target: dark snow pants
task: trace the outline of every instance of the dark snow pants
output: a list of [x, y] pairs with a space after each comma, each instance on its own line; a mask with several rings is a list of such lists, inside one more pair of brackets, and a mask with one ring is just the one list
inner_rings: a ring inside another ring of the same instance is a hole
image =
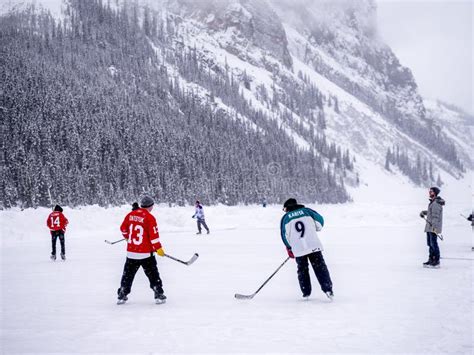
[[308, 259], [311, 264], [322, 290], [324, 292], [332, 291], [332, 283], [329, 272], [323, 257], [322, 252], [318, 251], [301, 257], [296, 257], [298, 279], [299, 281], [300, 287], [304, 297], [309, 296], [312, 290], [310, 277], [309, 270]]
[[197, 224], [198, 232], [201, 233], [201, 224], [203, 225], [207, 232], [209, 232], [209, 229], [204, 219], [197, 219]]
[[61, 254], [65, 255], [65, 245], [64, 232], [60, 230], [58, 231], [51, 231], [52, 251], [51, 255], [56, 255], [56, 246], [57, 238], [59, 237], [61, 249]]
[[140, 266], [143, 267], [145, 274], [149, 280], [151, 289], [155, 290], [159, 293], [163, 293], [162, 285], [162, 281], [159, 274], [156, 259], [152, 253], [151, 256], [145, 259], [131, 259], [127, 257], [126, 260], [121, 281], [121, 286], [117, 291], [120, 298], [124, 297], [130, 293], [134, 278]]
[[440, 258], [440, 250], [438, 244], [438, 237], [435, 233], [429, 232], [427, 232], [427, 244], [429, 247], [429, 259], [435, 261], [439, 262]]

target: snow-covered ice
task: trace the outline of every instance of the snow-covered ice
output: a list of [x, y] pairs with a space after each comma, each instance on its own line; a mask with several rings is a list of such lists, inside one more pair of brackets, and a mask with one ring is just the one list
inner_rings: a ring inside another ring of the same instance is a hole
[[[66, 235], [67, 261], [49, 261], [50, 239], [45, 223], [49, 209], [1, 210], [1, 341], [2, 353], [280, 353], [473, 353], [472, 294], [472, 233], [470, 225], [458, 214], [470, 211], [470, 193], [446, 187], [441, 194], [446, 199], [444, 241], [440, 243], [442, 257], [440, 270], [424, 269], [421, 265], [427, 258], [423, 221], [417, 215], [427, 204], [426, 191], [408, 186], [396, 190], [389, 185], [384, 193], [394, 198], [382, 198], [382, 189], [361, 189], [356, 202], [340, 205], [309, 205], [325, 216], [326, 224], [320, 236], [325, 248], [324, 255], [334, 283], [335, 300], [331, 303], [320, 290], [313, 274], [313, 293], [308, 301], [304, 301], [299, 290], [294, 260], [287, 263], [253, 300], [235, 300], [234, 293], [252, 294], [287, 256], [279, 235], [280, 206], [204, 207], [211, 235], [196, 236], [192, 207], [156, 206], [153, 212], [159, 223], [162, 243], [168, 254], [186, 260], [196, 251], [201, 256], [192, 266], [186, 266], [169, 259], [156, 257], [168, 300], [164, 305], [155, 305], [143, 271], [138, 272], [127, 304], [120, 306], [115, 304], [125, 256], [125, 244], [107, 245], [104, 240], [116, 240], [121, 237], [118, 226], [130, 207], [104, 209], [96, 206], [64, 210], [71, 223]], [[392, 184], [388, 177], [378, 185]], [[378, 181], [368, 181], [369, 186], [376, 186]]]

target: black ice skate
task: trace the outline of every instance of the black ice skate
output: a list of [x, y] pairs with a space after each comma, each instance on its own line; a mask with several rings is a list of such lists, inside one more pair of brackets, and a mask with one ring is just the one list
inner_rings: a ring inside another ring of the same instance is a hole
[[157, 289], [155, 286], [154, 290], [155, 294], [155, 303], [157, 304], [161, 304], [165, 303], [167, 298], [164, 294], [162, 289]]
[[160, 294], [155, 295], [155, 303], [158, 304], [162, 304], [166, 302], [167, 297], [162, 293]]
[[120, 305], [125, 303], [128, 299], [128, 297], [126, 296], [122, 296], [124, 297], [118, 298], [117, 303], [117, 305]]
[[326, 294], [326, 295], [332, 302], [334, 297], [333, 291], [328, 291], [324, 293]]

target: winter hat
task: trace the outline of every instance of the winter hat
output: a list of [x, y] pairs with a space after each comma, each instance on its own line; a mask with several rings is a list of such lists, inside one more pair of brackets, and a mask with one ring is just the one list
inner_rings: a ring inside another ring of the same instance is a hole
[[154, 206], [154, 202], [153, 198], [147, 195], [146, 195], [141, 199], [141, 203], [140, 204], [142, 208], [147, 208], [152, 206], [153, 204]]
[[283, 206], [285, 208], [293, 207], [297, 205], [297, 200], [295, 198], [291, 198], [287, 200], [286, 200]]
[[63, 209], [60, 207], [62, 206], [56, 205], [55, 204], [54, 211], [63, 212]]
[[436, 196], [438, 196], [440, 192], [440, 189], [437, 187], [431, 187], [430, 190], [433, 191]]
[[139, 209], [139, 204], [136, 202], [135, 201], [132, 205], [132, 211]]

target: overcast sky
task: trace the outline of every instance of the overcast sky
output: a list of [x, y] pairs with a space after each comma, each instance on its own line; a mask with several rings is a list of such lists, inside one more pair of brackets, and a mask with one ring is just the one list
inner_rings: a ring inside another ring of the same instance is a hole
[[392, 49], [403, 64], [411, 69], [415, 77], [421, 93], [424, 97], [437, 98], [460, 107], [472, 114], [474, 113], [473, 98], [473, 10], [473, 0], [376, 0], [378, 9], [378, 25], [381, 36]]

